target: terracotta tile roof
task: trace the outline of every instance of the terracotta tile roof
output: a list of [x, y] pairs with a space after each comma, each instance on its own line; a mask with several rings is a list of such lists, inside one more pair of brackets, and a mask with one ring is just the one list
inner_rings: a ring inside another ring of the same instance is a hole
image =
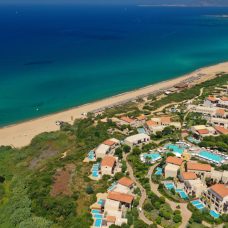
[[106, 166], [113, 167], [115, 165], [116, 159], [112, 156], [106, 156], [102, 159], [101, 166]]
[[149, 126], [157, 126], [158, 124], [154, 121], [150, 120], [145, 123]]
[[124, 186], [131, 187], [129, 186], [133, 186], [132, 185], [134, 182], [130, 179], [126, 177], [122, 177], [122, 178], [118, 180], [118, 183]]
[[139, 116], [138, 115], [137, 120], [145, 120], [146, 118], [144, 114], [143, 114]]
[[212, 96], [208, 96], [208, 98], [207, 99], [212, 102], [215, 102], [217, 99], [216, 98]]
[[169, 156], [168, 158], [167, 156], [166, 163], [168, 163], [176, 165], [181, 166], [181, 165], [183, 162], [184, 161], [180, 158]]
[[217, 184], [213, 185], [210, 189], [219, 195], [219, 196], [223, 198], [227, 196], [228, 196], [228, 186], [224, 184]]
[[228, 97], [222, 97], [221, 100], [224, 101], [228, 101]]
[[162, 125], [163, 124], [167, 124], [171, 123], [171, 117], [162, 117], [160, 118], [161, 120]]
[[107, 216], [106, 219], [107, 222], [115, 223], [116, 219], [116, 217], [114, 216]]
[[197, 179], [197, 177], [195, 173], [191, 172], [184, 172], [181, 174], [184, 180], [193, 180]]
[[124, 117], [121, 117], [121, 120], [125, 122], [130, 123], [134, 122], [134, 120], [126, 116], [122, 116]]
[[225, 110], [223, 109], [217, 109], [216, 112], [217, 116], [218, 115], [224, 116], [225, 112]]
[[187, 170], [191, 170], [206, 171], [211, 171], [211, 165], [207, 164], [198, 163], [188, 162], [187, 165]]
[[221, 134], [223, 134], [227, 135], [228, 133], [228, 129], [223, 128], [225, 127], [218, 126], [213, 127], [217, 130], [215, 131], [217, 131]]
[[205, 134], [209, 134], [209, 131], [206, 129], [200, 129], [196, 131], [201, 135]]
[[133, 195], [125, 194], [126, 193], [113, 192], [109, 192], [107, 198], [113, 200], [121, 202], [131, 204], [134, 198], [134, 196]]
[[110, 140], [106, 140], [102, 143], [109, 146], [112, 146], [116, 143], [114, 141]]

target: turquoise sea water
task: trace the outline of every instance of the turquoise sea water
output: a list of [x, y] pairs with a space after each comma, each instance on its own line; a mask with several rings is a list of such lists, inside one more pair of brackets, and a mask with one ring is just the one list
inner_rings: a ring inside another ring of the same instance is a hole
[[228, 14], [228, 8], [171, 8], [124, 6], [81, 6], [77, 5], [63, 6], [36, 6], [23, 5], [19, 6], [0, 6], [0, 126], [1, 126], [63, 110], [72, 107], [165, 80], [187, 73], [200, 67], [228, 60], [228, 18], [218, 18], [217, 15]]

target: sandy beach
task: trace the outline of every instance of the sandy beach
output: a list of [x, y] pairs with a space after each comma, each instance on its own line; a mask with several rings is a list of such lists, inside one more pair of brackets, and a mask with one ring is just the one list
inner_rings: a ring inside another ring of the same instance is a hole
[[60, 120], [61, 121], [72, 123], [77, 118], [81, 118], [83, 113], [91, 112], [98, 109], [103, 108], [125, 102], [136, 98], [145, 95], [150, 94], [158, 90], [162, 90], [173, 86], [177, 84], [186, 80], [191, 81], [192, 77], [196, 79], [191, 84], [196, 84], [214, 78], [217, 73], [224, 72], [228, 72], [228, 62], [227, 62], [199, 69], [193, 72], [183, 76], [167, 81], [155, 84], [133, 91], [128, 92], [115, 96], [98, 101], [90, 103], [61, 112], [53, 114], [21, 123], [16, 124], [5, 127], [0, 129], [0, 145], [10, 145], [14, 147], [22, 147], [28, 145], [35, 136], [43, 132], [48, 132], [55, 131], [59, 129], [55, 122]]

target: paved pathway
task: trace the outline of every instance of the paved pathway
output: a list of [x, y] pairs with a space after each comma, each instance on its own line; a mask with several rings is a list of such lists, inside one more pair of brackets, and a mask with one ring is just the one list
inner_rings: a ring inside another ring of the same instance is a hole
[[[177, 203], [170, 200], [166, 198], [165, 199], [166, 203], [168, 203], [172, 209], [172, 210], [176, 210], [178, 205], [180, 206], [180, 209], [182, 217], [182, 225], [181, 223], [180, 228], [186, 228], [188, 224], [188, 222], [192, 215], [191, 211], [189, 211], [187, 207], [187, 203]], [[159, 164], [154, 164], [149, 170], [148, 175], [151, 189], [156, 195], [160, 197], [163, 196], [158, 190], [158, 184], [156, 184], [151, 180], [151, 176], [154, 170], [157, 166]]]
[[138, 208], [141, 208], [142, 210], [139, 211], [139, 218], [145, 223], [149, 225], [153, 224], [153, 222], [147, 218], [146, 217], [142, 208], [143, 208], [143, 204], [144, 202], [147, 198], [146, 190], [143, 187], [137, 180], [134, 175], [134, 174], [133, 170], [131, 166], [127, 160], [127, 154], [125, 154], [124, 153], [123, 158], [126, 162], [127, 168], [128, 173], [129, 171], [129, 177], [135, 182], [136, 186], [140, 189], [141, 193], [141, 199], [140, 197]]

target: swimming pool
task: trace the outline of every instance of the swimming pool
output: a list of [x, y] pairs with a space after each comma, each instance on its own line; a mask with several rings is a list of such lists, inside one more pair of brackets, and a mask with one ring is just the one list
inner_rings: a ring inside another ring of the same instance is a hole
[[146, 132], [144, 128], [137, 128], [137, 132], [139, 133], [143, 133], [146, 134]]
[[109, 186], [108, 191], [112, 191], [116, 186], [116, 182], [112, 183], [110, 187]]
[[206, 159], [215, 163], [220, 163], [224, 160], [223, 157], [220, 156], [209, 152], [207, 151], [200, 151], [198, 155], [200, 157]]
[[91, 213], [94, 214], [98, 214], [102, 211], [96, 209], [92, 209]]
[[96, 227], [101, 227], [102, 225], [102, 219], [96, 219], [94, 225]]
[[206, 207], [204, 205], [200, 200], [195, 200], [190, 202], [194, 205], [192, 206], [194, 206], [198, 209], [200, 210]]
[[160, 159], [161, 158], [160, 154], [156, 153], [152, 153], [154, 154], [145, 154], [143, 155], [144, 159], [147, 159], [148, 158], [152, 161], [156, 161]]
[[184, 147], [182, 146], [183, 147], [179, 146], [178, 146], [174, 144], [170, 144], [166, 145], [166, 148], [177, 154], [182, 155], [184, 151]]
[[103, 215], [101, 214], [94, 214], [93, 218], [94, 217], [96, 219], [102, 219], [103, 217]]
[[211, 211], [209, 212], [212, 217], [216, 219], [218, 219], [220, 216], [220, 214], [213, 210], [209, 210]]
[[166, 183], [164, 184], [167, 189], [170, 190], [175, 188], [174, 184], [172, 183]]
[[199, 144], [201, 141], [194, 138], [190, 136], [190, 137], [187, 138], [189, 142], [197, 144]]
[[99, 172], [97, 171], [92, 171], [92, 176], [95, 177], [99, 177]]
[[158, 167], [156, 169], [155, 175], [162, 175], [162, 168]]
[[89, 161], [90, 160], [94, 160], [95, 158], [95, 156], [94, 151], [91, 150], [88, 154]]
[[104, 204], [104, 200], [103, 199], [99, 199], [97, 203], [100, 205], [103, 205]]

